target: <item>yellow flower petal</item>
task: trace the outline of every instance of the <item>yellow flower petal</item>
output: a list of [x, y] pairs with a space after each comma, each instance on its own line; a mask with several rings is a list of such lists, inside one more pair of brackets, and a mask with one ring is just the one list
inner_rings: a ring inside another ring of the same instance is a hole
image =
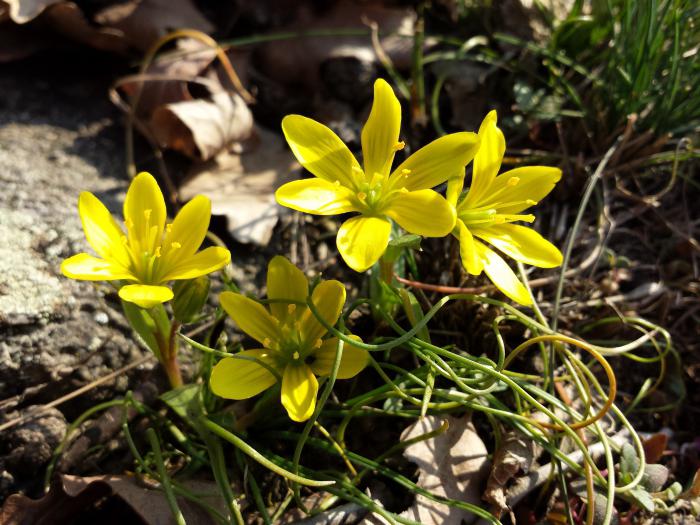
[[[283, 256], [276, 256], [268, 263], [267, 280], [267, 294], [269, 299], [287, 299], [297, 301], [305, 302], [308, 295], [308, 282], [306, 277], [303, 272]], [[269, 307], [272, 313], [276, 318], [281, 320], [286, 318], [289, 314], [289, 305], [282, 303], [270, 303]], [[294, 311], [298, 312], [303, 310], [304, 306], [295, 306]]]
[[505, 139], [503, 134], [497, 126], [497, 116], [495, 111], [491, 111], [482, 122], [478, 134], [480, 141], [479, 147], [474, 159], [472, 181], [468, 194], [463, 203], [464, 207], [473, 207], [484, 199], [488, 198], [489, 188], [493, 182], [500, 168], [505, 150]]
[[332, 183], [339, 181], [341, 185], [351, 188], [355, 188], [354, 168], [361, 173], [361, 168], [354, 156], [338, 136], [326, 126], [311, 119], [298, 115], [288, 115], [282, 121], [282, 128], [287, 141], [295, 156], [302, 165], [310, 172], [316, 176]]
[[544, 268], [552, 268], [562, 265], [562, 255], [559, 249], [534, 230], [525, 226], [513, 224], [503, 224], [501, 225], [494, 225], [487, 228], [473, 228], [473, 234], [489, 243], [505, 254], [522, 263]]
[[[353, 377], [363, 370], [369, 362], [369, 354], [366, 350], [344, 343], [337, 379], [348, 379]], [[338, 342], [337, 338], [334, 337], [326, 340], [318, 350], [312, 354], [313, 360], [310, 365], [313, 372], [319, 376], [325, 376], [330, 375], [335, 358]], [[354, 339], [361, 341], [360, 337], [354, 336], [350, 336]]]
[[218, 246], [216, 247], [209, 247], [189, 257], [182, 260], [175, 260], [175, 266], [171, 267], [163, 266], [163, 270], [168, 273], [158, 277], [160, 281], [191, 279], [211, 273], [220, 269], [227, 265], [230, 261], [231, 257], [229, 250]]
[[475, 242], [472, 234], [461, 219], [457, 219], [457, 228], [456, 228], [460, 245], [460, 254], [463, 265], [469, 274], [478, 275], [483, 271], [483, 263], [475, 246]]
[[[324, 320], [331, 326], [335, 325], [339, 318], [346, 299], [346, 290], [341, 282], [334, 280], [329, 280], [322, 282], [315, 287], [312, 294], [312, 301], [318, 311]], [[327, 330], [316, 318], [308, 308], [304, 311], [301, 321], [301, 332], [305, 347], [310, 348], [315, 346], [322, 337], [326, 334]]]
[[401, 106], [390, 85], [382, 79], [377, 79], [374, 85], [374, 96], [372, 108], [367, 121], [362, 131], [361, 138], [363, 154], [364, 171], [369, 179], [376, 173], [383, 176], [389, 172], [398, 145], [401, 122]]
[[363, 272], [372, 266], [383, 254], [388, 244], [391, 230], [391, 222], [382, 217], [374, 217], [358, 216], [345, 221], [341, 226], [337, 234], [336, 241], [339, 252], [349, 267], [358, 272]]
[[[484, 196], [483, 206], [493, 205], [501, 214], [517, 214], [535, 204], [549, 194], [561, 177], [562, 171], [558, 168], [543, 166], [528, 166], [514, 169], [497, 176], [490, 188], [488, 194]], [[504, 206], [498, 203], [514, 203]], [[492, 200], [488, 195], [497, 195]]]
[[259, 303], [251, 299], [240, 294], [226, 291], [220, 294], [220, 304], [226, 312], [234, 321], [240, 330], [261, 343], [268, 348], [271, 344], [276, 343], [279, 339], [278, 321], [272, 317], [265, 307]]
[[281, 394], [281, 401], [291, 419], [298, 422], [306, 421], [313, 414], [315, 407], [318, 388], [318, 381], [309, 367], [304, 364], [299, 365], [289, 365], [285, 368], [282, 381]]
[[228, 399], [240, 400], [252, 397], [262, 392], [274, 384], [277, 379], [268, 369], [255, 361], [244, 358], [252, 358], [259, 359], [275, 369], [275, 364], [268, 351], [263, 349], [247, 350], [240, 352], [233, 357], [224, 358], [213, 367], [210, 379], [210, 385], [212, 392], [218, 396]]
[[455, 209], [438, 193], [429, 189], [406, 192], [398, 192], [395, 197], [383, 212], [393, 219], [404, 229], [408, 232], [429, 237], [442, 237], [449, 234], [454, 227], [456, 218]]
[[199, 194], [182, 207], [169, 227], [162, 245], [163, 258], [170, 260], [184, 259], [195, 254], [204, 240], [209, 226], [211, 215], [211, 201], [205, 196]]
[[315, 178], [289, 182], [281, 186], [275, 193], [275, 198], [279, 204], [302, 212], [320, 215], [334, 215], [357, 210], [352, 200], [353, 193], [345, 187], [322, 179]]
[[171, 289], [165, 286], [159, 286], [139, 284], [131, 284], [119, 288], [119, 296], [122, 300], [133, 303], [143, 308], [147, 309], [168, 301], [173, 298], [173, 293]]
[[483, 262], [485, 272], [489, 278], [499, 290], [512, 300], [523, 305], [529, 305], [533, 302], [525, 286], [518, 279], [513, 271], [500, 255], [480, 242], [475, 240], [474, 245]]
[[136, 251], [147, 251], [154, 254], [156, 245], [160, 242], [166, 219], [166, 207], [162, 193], [154, 177], [148, 173], [142, 171], [132, 181], [127, 192], [124, 204], [124, 217], [129, 233], [129, 239]]
[[100, 257], [113, 260], [123, 267], [128, 267], [130, 263], [128, 252], [125, 244], [122, 240], [124, 233], [107, 208], [91, 192], [81, 192], [78, 205], [79, 213], [87, 241]]
[[465, 167], [472, 159], [476, 153], [479, 145], [479, 137], [475, 134], [468, 131], [446, 135], [435, 140], [413, 154], [400, 165], [392, 174], [390, 180], [393, 188], [405, 187], [409, 190], [418, 190], [432, 188], [452, 178], [464, 178]]
[[107, 281], [124, 279], [129, 280], [135, 278], [127, 269], [116, 263], [95, 257], [86, 253], [81, 253], [64, 260], [61, 265], [61, 270], [64, 276], [74, 279], [96, 281], [105, 280]]

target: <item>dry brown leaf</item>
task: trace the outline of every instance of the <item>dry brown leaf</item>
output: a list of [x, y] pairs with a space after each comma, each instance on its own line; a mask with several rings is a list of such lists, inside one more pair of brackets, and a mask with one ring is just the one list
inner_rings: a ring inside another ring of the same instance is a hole
[[220, 91], [208, 99], [203, 98], [164, 105], [155, 110], [150, 122], [151, 131], [161, 147], [177, 150], [191, 158], [202, 161], [209, 160], [235, 142], [240, 142], [250, 137], [253, 127], [253, 118], [251, 112], [242, 98], [235, 93]]
[[[0, 522], [4, 525], [68, 525], [98, 501], [111, 496], [120, 498], [148, 525], [167, 525], [175, 523], [165, 496], [161, 490], [144, 487], [135, 477], [110, 475], [86, 477], [63, 475], [53, 483], [49, 492], [40, 500], [33, 500], [23, 495], [16, 494], [9, 497], [0, 511]], [[189, 481], [186, 484], [189, 491], [199, 495], [202, 500], [225, 515], [225, 505], [218, 493], [217, 485], [209, 482]], [[189, 525], [210, 525], [216, 522], [202, 508], [182, 498], [178, 498], [180, 509]]]
[[[376, 63], [377, 59], [369, 35], [359, 36], [308, 37], [297, 38], [283, 43], [273, 42], [265, 45], [256, 51], [257, 65], [267, 77], [284, 85], [292, 83], [296, 85], [302, 84], [308, 87], [315, 87], [319, 84], [320, 64], [330, 58], [354, 58], [362, 62]], [[296, 21], [280, 31], [299, 31], [328, 30], [348, 28], [365, 29], [369, 32], [366, 22], [377, 22], [381, 36], [396, 33], [412, 36], [415, 19], [415, 11], [410, 8], [385, 7], [376, 3], [363, 4], [347, 0], [341, 0], [320, 15], [316, 14], [307, 3], [300, 4]], [[392, 35], [382, 37], [380, 41], [383, 49], [398, 68], [405, 68], [410, 66], [413, 39]]]
[[77, 5], [72, 2], [62, 2], [48, 7], [41, 20], [46, 20], [50, 27], [62, 35], [74, 40], [88, 45], [99, 50], [120, 53], [126, 53], [128, 49], [122, 31], [110, 28], [100, 28], [90, 23]]
[[[488, 471], [487, 449], [475, 430], [469, 416], [457, 418], [449, 416], [445, 419], [435, 416], [426, 416], [405, 429], [401, 436], [402, 442], [439, 429], [446, 420], [449, 425], [448, 430], [433, 438], [415, 443], [405, 449], [404, 457], [417, 465], [419, 470], [418, 485], [436, 495], [478, 505], [482, 486]], [[416, 495], [415, 503], [400, 516], [420, 522], [424, 525], [461, 525], [463, 521], [471, 521], [474, 517], [471, 513], [433, 501], [421, 495]], [[368, 523], [376, 523], [378, 516], [374, 515]]]
[[647, 439], [643, 441], [643, 446], [646, 462], [650, 464], [658, 463], [662, 456], [668, 443], [668, 436], [664, 433], [657, 433], [652, 435]]
[[201, 14], [191, 0], [133, 0], [129, 2], [115, 4], [104, 9], [95, 15], [95, 21], [101, 25], [121, 30], [130, 46], [145, 52], [161, 37], [177, 29], [195, 29], [209, 34], [214, 30], [214, 26]]
[[264, 245], [269, 242], [273, 229], [283, 208], [276, 204], [273, 193], [281, 184], [291, 179], [298, 166], [282, 138], [277, 134], [257, 127], [255, 131], [257, 145], [243, 153], [229, 152], [222, 153], [207, 163], [195, 166], [189, 175], [189, 179], [180, 189], [180, 196], [184, 199], [189, 199], [200, 193], [208, 196], [212, 202], [212, 214], [226, 217], [228, 221], [228, 229], [239, 242]]
[[499, 515], [508, 509], [506, 491], [508, 482], [519, 472], [527, 473], [533, 466], [538, 450], [534, 440], [514, 431], [508, 431], [503, 437], [501, 445], [495, 453], [486, 489], [482, 498], [497, 507], [493, 512]]
[[48, 7], [54, 4], [61, 2], [63, 0], [4, 0], [9, 6], [9, 16], [16, 24], [24, 24], [34, 19]]

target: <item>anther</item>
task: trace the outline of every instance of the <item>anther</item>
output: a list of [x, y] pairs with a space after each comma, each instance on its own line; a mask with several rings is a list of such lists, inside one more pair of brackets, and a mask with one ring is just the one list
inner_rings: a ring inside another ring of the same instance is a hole
[[271, 344], [271, 342], [270, 338], [265, 337], [263, 341], [263, 346], [267, 348], [269, 348]]
[[156, 248], [154, 254], [155, 257], [157, 258], [161, 256], [161, 247], [159, 246], [157, 247]]
[[314, 344], [314, 348], [318, 349], [319, 348], [323, 345], [322, 341], [319, 337]]
[[171, 242], [171, 248], [173, 249], [177, 249], [181, 248], [181, 244], [180, 243], [175, 241], [176, 242]]
[[172, 223], [168, 223], [166, 226], [166, 232], [169, 233], [172, 231]]
[[293, 314], [296, 309], [296, 304], [289, 304], [287, 308], [289, 314]]
[[399, 151], [405, 148], [405, 142], [403, 141], [399, 141], [393, 146], [393, 150], [395, 151]]
[[537, 204], [537, 201], [531, 199], [527, 199], [525, 202], [530, 206], [533, 206]]
[[340, 187], [341, 185], [341, 184], [339, 180], [335, 180], [333, 184], [337, 187]]
[[298, 360], [300, 359], [300, 355], [298, 351], [295, 351], [292, 355], [292, 356], [294, 360]]
[[125, 218], [125, 224], [127, 228], [132, 228], [134, 225], [133, 221], [129, 218]]
[[515, 186], [520, 182], [520, 178], [518, 177], [512, 177], [507, 181], [507, 185], [511, 187]]
[[401, 175], [406, 178], [408, 177], [408, 176], [411, 172], [411, 170], [407, 169], [402, 169], [401, 171]]
[[360, 201], [364, 201], [367, 197], [367, 194], [363, 192], [359, 192], [358, 191], [357, 196]]
[[147, 222], [148, 220], [149, 222], [152, 211], [151, 209], [147, 209], [143, 211], [144, 216], [146, 220]]

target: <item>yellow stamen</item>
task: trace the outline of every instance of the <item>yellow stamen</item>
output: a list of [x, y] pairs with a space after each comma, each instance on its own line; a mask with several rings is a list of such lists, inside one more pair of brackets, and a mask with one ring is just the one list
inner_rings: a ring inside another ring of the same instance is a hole
[[406, 178], [408, 177], [408, 176], [411, 172], [411, 170], [407, 169], [402, 169], [401, 171], [401, 175]]
[[364, 192], [359, 192], [358, 191], [357, 196], [359, 200], [364, 202], [367, 197], [367, 194]]
[[511, 187], [513, 187], [517, 185], [520, 181], [520, 178], [515, 176], [508, 179], [510, 180], [507, 181], [507, 185]]
[[289, 304], [287, 308], [288, 312], [288, 314], [293, 314], [296, 309], [297, 304]]
[[162, 247], [158, 246], [155, 251], [154, 254], [155, 257], [160, 257], [161, 255], [161, 248]]
[[151, 209], [147, 209], [143, 211], [144, 216], [146, 220], [146, 221], [150, 221], [151, 213], [152, 215], [152, 211]]
[[335, 180], [333, 184], [337, 187], [340, 187], [341, 185], [341, 184], [339, 180]]
[[399, 151], [405, 148], [405, 142], [403, 141], [399, 141], [393, 146], [393, 150], [395, 151]]
[[173, 249], [177, 249], [181, 248], [181, 244], [178, 242], [171, 242], [171, 248]]
[[300, 355], [298, 351], [295, 351], [292, 356], [294, 360], [298, 360], [300, 357]]
[[319, 348], [322, 346], [322, 341], [319, 337], [314, 344], [314, 348], [318, 349]]
[[271, 344], [271, 342], [270, 338], [264, 338], [263, 342], [263, 346], [267, 348], [269, 348]]
[[166, 232], [169, 233], [172, 231], [172, 223], [168, 223], [166, 226]]

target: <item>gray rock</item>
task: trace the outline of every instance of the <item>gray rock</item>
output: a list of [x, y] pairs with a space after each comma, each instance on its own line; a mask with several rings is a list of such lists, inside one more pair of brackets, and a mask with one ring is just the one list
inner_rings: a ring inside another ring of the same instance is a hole
[[[141, 357], [144, 351], [134, 344], [113, 289], [106, 284], [74, 281], [61, 276], [60, 265], [64, 258], [88, 249], [77, 210], [78, 194], [84, 190], [93, 192], [113, 211], [118, 211], [127, 185], [124, 163], [123, 132], [118, 113], [107, 101], [108, 78], [92, 77], [88, 71], [78, 78], [75, 71], [54, 78], [51, 83], [38, 80], [48, 76], [39, 64], [4, 66], [0, 73], [0, 189], [0, 402], [0, 422], [29, 414], [38, 407]], [[43, 474], [42, 470], [65, 433], [65, 418], [71, 420], [98, 401], [112, 398], [131, 387], [126, 375], [94, 389], [36, 419], [0, 433], [0, 497], [16, 490], [36, 490]]]

